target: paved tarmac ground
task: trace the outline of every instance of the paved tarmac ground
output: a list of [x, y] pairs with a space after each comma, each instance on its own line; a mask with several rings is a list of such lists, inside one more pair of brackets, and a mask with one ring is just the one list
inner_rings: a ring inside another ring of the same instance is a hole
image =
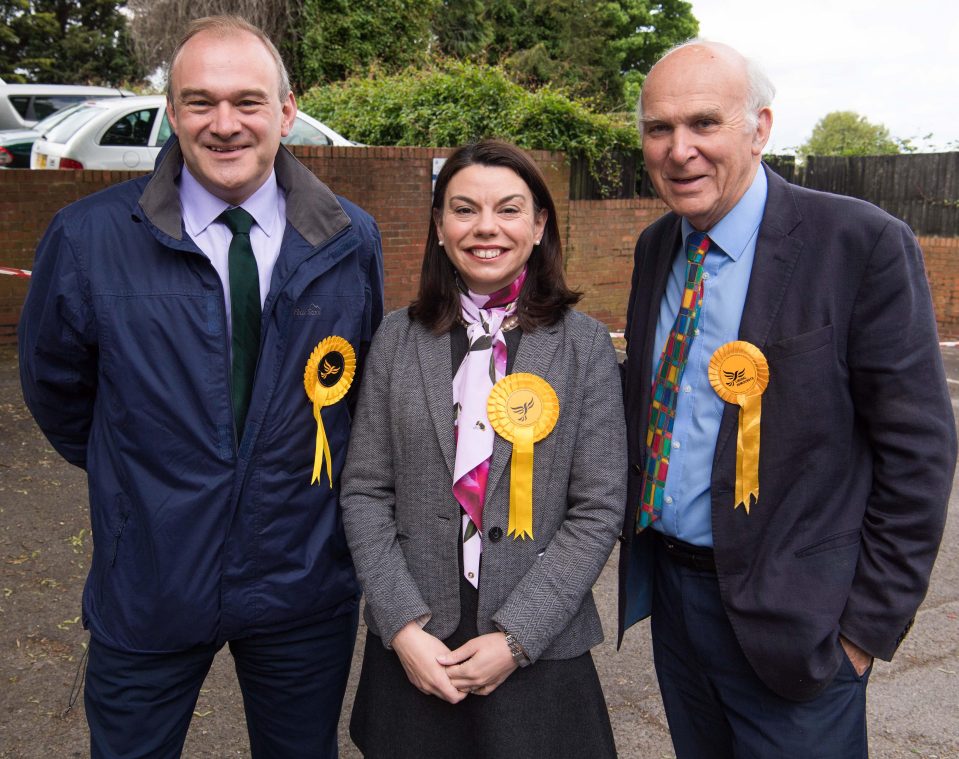
[[[0, 346], [0, 757], [44, 758], [89, 756], [82, 698], [64, 714], [88, 637], [79, 624], [81, 589], [92, 552], [84, 473], [64, 463], [38, 431], [22, 403], [17, 377], [16, 354], [11, 346]], [[868, 691], [871, 756], [875, 759], [959, 759], [959, 494], [953, 493], [945, 537], [927, 598], [912, 631], [892, 663], [876, 663]], [[605, 690], [620, 756], [632, 759], [667, 759], [673, 755], [651, 661], [648, 621], [631, 629], [619, 653], [610, 639], [593, 651]], [[240, 695], [228, 652], [219, 655], [200, 695], [184, 753], [186, 757], [249, 757]], [[597, 584], [596, 593], [608, 636], [615, 636], [615, 552]], [[944, 348], [954, 408], [959, 404], [959, 348]], [[363, 647], [362, 628], [343, 714], [348, 716]], [[341, 723], [341, 756], [347, 759], [360, 756], [347, 737], [345, 718]]]

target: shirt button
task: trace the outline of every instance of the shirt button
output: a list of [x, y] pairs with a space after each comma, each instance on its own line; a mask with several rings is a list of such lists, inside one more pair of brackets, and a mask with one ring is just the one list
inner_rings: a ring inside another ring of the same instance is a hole
[[685, 387], [684, 385], [683, 391], [688, 394], [692, 392], [692, 389], [690, 385], [686, 385]]
[[664, 502], [668, 504], [672, 504], [673, 500], [671, 496], [667, 496], [664, 498]]
[[681, 445], [680, 441], [675, 441], [672, 443], [672, 447], [677, 449], [681, 449]]
[[708, 280], [709, 278], [709, 274], [708, 272], [704, 272], [703, 275], [703, 280]]
[[475, 577], [474, 573], [469, 571], [467, 575], [468, 579], [474, 579]]
[[695, 328], [694, 330], [694, 334], [695, 336], [699, 336], [700, 332], [700, 330], [699, 328]]

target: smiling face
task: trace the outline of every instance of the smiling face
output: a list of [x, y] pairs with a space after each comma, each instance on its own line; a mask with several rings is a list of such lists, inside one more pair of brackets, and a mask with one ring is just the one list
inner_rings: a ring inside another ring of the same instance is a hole
[[547, 215], [545, 210], [537, 212], [528, 186], [518, 174], [506, 167], [472, 164], [454, 174], [446, 187], [442, 208], [434, 212], [434, 220], [439, 238], [449, 259], [469, 289], [478, 294], [490, 294], [510, 284], [520, 273], [531, 255], [534, 245], [542, 237]]
[[698, 231], [708, 231], [733, 208], [749, 187], [757, 169], [771, 128], [772, 116], [769, 107], [760, 109], [753, 127], [745, 110], [748, 84], [745, 60], [731, 49], [719, 46], [691, 45], [667, 55], [650, 72], [642, 89], [642, 144], [646, 168], [659, 195], [674, 212], [686, 218]]
[[168, 117], [178, 137], [186, 166], [203, 187], [226, 202], [237, 205], [254, 193], [268, 178], [282, 137], [289, 133], [296, 113], [295, 99], [290, 93], [281, 101], [279, 97], [279, 75], [275, 61], [259, 39], [244, 30], [222, 35], [201, 31], [184, 45], [171, 70], [171, 102], [167, 106]]

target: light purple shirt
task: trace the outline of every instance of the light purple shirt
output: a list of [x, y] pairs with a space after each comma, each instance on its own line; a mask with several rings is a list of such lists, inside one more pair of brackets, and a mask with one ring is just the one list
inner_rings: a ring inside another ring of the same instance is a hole
[[[223, 286], [226, 313], [230, 315], [231, 303], [229, 279], [228, 256], [232, 233], [224, 222], [217, 221], [217, 217], [231, 205], [207, 191], [192, 175], [184, 164], [180, 178], [179, 194], [186, 231], [204, 254], [208, 257], [218, 274]], [[250, 232], [251, 243], [257, 264], [261, 307], [268, 293], [273, 269], [279, 254], [286, 223], [286, 206], [284, 194], [277, 185], [275, 172], [271, 172], [264, 184], [241, 205], [256, 221]], [[232, 331], [231, 319], [226, 319], [228, 337]]]

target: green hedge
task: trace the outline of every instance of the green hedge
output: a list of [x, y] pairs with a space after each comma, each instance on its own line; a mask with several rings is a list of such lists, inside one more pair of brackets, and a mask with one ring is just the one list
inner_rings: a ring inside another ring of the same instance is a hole
[[639, 133], [624, 117], [593, 112], [584, 104], [549, 86], [530, 92], [511, 80], [501, 68], [447, 60], [424, 69], [411, 68], [395, 75], [373, 74], [311, 89], [298, 100], [301, 109], [331, 126], [348, 138], [364, 144], [433, 147], [453, 147], [481, 138], [500, 138], [528, 149], [556, 150], [585, 157], [599, 180], [617, 171], [610, 153], [615, 150], [634, 149], [639, 146]]

